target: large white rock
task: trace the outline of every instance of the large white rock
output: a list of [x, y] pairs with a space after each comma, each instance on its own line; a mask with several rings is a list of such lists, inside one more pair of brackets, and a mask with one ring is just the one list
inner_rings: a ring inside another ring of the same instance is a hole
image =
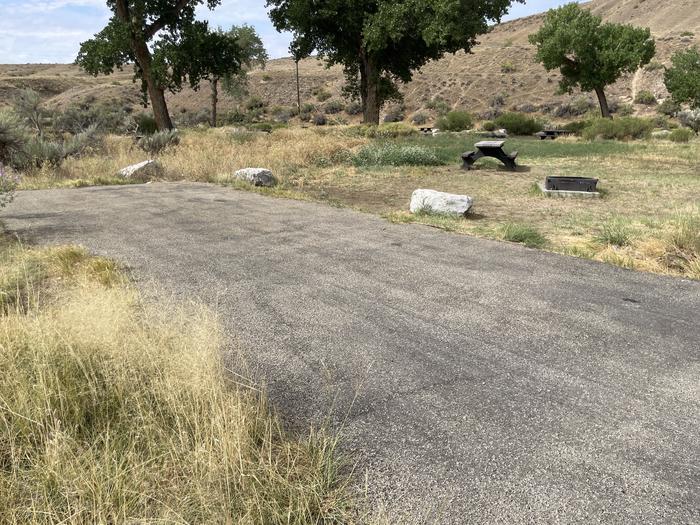
[[445, 193], [427, 189], [418, 189], [413, 193], [409, 210], [413, 213], [423, 212], [427, 213], [446, 214], [457, 216], [463, 216], [473, 207], [473, 200], [470, 196]]
[[235, 172], [234, 178], [250, 183], [256, 186], [260, 186], [271, 187], [277, 185], [277, 180], [270, 170], [262, 168], [245, 168]]
[[137, 178], [142, 179], [153, 177], [162, 174], [162, 166], [156, 160], [148, 160], [143, 162], [125, 167], [118, 172], [118, 175], [124, 178]]

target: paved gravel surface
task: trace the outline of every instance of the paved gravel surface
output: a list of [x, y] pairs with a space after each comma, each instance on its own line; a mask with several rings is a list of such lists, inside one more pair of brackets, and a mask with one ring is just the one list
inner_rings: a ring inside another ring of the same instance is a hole
[[143, 286], [152, 281], [177, 296], [198, 298], [217, 308], [228, 329], [246, 353], [258, 377], [268, 383], [272, 399], [293, 426], [329, 417], [343, 431], [345, 448], [356, 453], [362, 467], [368, 469], [369, 490], [412, 523], [700, 523], [700, 283], [636, 273], [601, 264], [443, 232], [420, 226], [392, 225], [376, 217], [322, 205], [269, 198], [213, 186], [185, 183], [24, 192], [0, 216], [8, 229], [40, 243], [77, 243], [127, 263]]

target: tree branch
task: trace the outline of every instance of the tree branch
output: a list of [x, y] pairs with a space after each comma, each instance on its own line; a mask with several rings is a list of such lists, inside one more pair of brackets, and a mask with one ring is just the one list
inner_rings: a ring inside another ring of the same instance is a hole
[[129, 10], [127, 0], [116, 0], [116, 13], [119, 19], [125, 22], [129, 22]]
[[[145, 28], [145, 32], [144, 32], [146, 40], [150, 40], [156, 33], [165, 27], [166, 21], [165, 23], [166, 17], [165, 16], [161, 16], [151, 24]], [[186, 7], [190, 0], [178, 0], [173, 8], [174, 12], [172, 13], [176, 16]]]

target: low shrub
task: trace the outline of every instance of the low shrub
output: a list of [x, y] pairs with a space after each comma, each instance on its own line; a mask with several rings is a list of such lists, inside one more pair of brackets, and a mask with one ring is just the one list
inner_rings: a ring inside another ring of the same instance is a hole
[[588, 97], [584, 96], [580, 96], [570, 102], [566, 102], [554, 108], [552, 112], [552, 116], [559, 118], [575, 117], [587, 114], [589, 112], [595, 109], [596, 105], [594, 101]]
[[10, 164], [17, 156], [23, 152], [29, 139], [26, 127], [13, 112], [6, 110], [0, 110], [0, 164]]
[[244, 104], [245, 109], [249, 111], [256, 110], [260, 110], [265, 108], [267, 104], [264, 100], [257, 96], [252, 96], [246, 100]]
[[372, 144], [365, 146], [357, 153], [353, 156], [352, 160], [354, 165], [359, 167], [364, 166], [434, 166], [443, 164], [434, 150], [423, 146], [405, 145], [387, 143], [383, 144]]
[[654, 125], [651, 120], [632, 117], [623, 117], [616, 119], [595, 119], [583, 130], [583, 137], [587, 140], [604, 139], [611, 140], [622, 140], [645, 139], [650, 138]]
[[673, 142], [680, 143], [688, 143], [692, 139], [694, 135], [693, 131], [687, 128], [680, 128], [672, 131], [669, 136], [669, 140]]
[[634, 107], [630, 104], [621, 104], [615, 113], [623, 117], [632, 116], [634, 113]]
[[156, 155], [168, 148], [176, 146], [180, 143], [180, 137], [177, 130], [165, 130], [140, 138], [137, 143], [140, 148], [149, 154]]
[[678, 113], [677, 117], [682, 125], [691, 129], [696, 133], [700, 133], [700, 109], [696, 109], [692, 110], [688, 109], [690, 110], [685, 110]]
[[298, 112], [296, 107], [288, 106], [275, 106], [270, 112], [272, 118], [276, 122], [285, 124], [289, 122]]
[[136, 129], [137, 134], [149, 135], [157, 132], [158, 128], [155, 119], [152, 114], [144, 113], [140, 113], [133, 117]]
[[607, 221], [603, 224], [601, 233], [595, 238], [601, 243], [620, 247], [627, 246], [631, 243], [633, 236], [633, 232], [628, 222], [620, 218], [616, 218]]
[[332, 99], [325, 103], [323, 107], [324, 112], [328, 114], [337, 114], [342, 112], [346, 108], [342, 101], [336, 99]]
[[449, 104], [443, 99], [439, 97], [435, 97], [429, 101], [426, 105], [427, 109], [435, 111], [439, 115], [443, 115], [448, 113], [451, 108]]
[[362, 104], [356, 101], [352, 101], [346, 105], [345, 112], [349, 115], [353, 115], [351, 116], [362, 114], [363, 112]]
[[501, 64], [501, 72], [504, 74], [508, 74], [516, 72], [516, 67], [511, 61], [507, 61]]
[[496, 123], [492, 121], [484, 121], [481, 125], [482, 130], [489, 132], [496, 131], [497, 127]]
[[314, 90], [313, 94], [317, 99], [320, 102], [324, 102], [328, 100], [332, 97], [332, 94], [324, 88], [319, 88], [315, 90]]
[[649, 105], [656, 105], [657, 101], [656, 96], [650, 91], [646, 90], [642, 90], [637, 93], [634, 101], [636, 104]]
[[561, 128], [569, 131], [578, 136], [581, 136], [583, 132], [586, 128], [590, 126], [592, 121], [588, 120], [581, 120], [577, 121], [573, 121], [568, 123]]
[[661, 114], [670, 117], [674, 117], [682, 109], [680, 105], [672, 99], [673, 98], [668, 97], [661, 102], [657, 107], [657, 112]]
[[473, 122], [471, 115], [469, 113], [462, 111], [452, 111], [438, 120], [436, 125], [440, 130], [457, 132], [471, 129]]
[[312, 116], [312, 121], [315, 126], [323, 126], [327, 125], [327, 117], [322, 113], [317, 113]]
[[530, 226], [521, 224], [508, 223], [501, 227], [500, 235], [503, 240], [516, 243], [519, 243], [532, 248], [538, 248], [542, 247], [547, 243], [547, 239], [538, 231], [534, 228]]
[[531, 135], [542, 130], [543, 124], [534, 118], [518, 113], [505, 113], [497, 118], [495, 122], [499, 128], [506, 129], [510, 134], [517, 135]]
[[428, 120], [428, 115], [425, 115], [427, 114], [420, 112], [416, 112], [411, 118], [411, 122], [416, 125], [421, 126], [426, 124]]
[[80, 104], [71, 106], [56, 115], [53, 121], [53, 127], [55, 131], [62, 133], [67, 133], [76, 134], [84, 131], [93, 126], [101, 132], [112, 133], [120, 133], [124, 131], [124, 123], [127, 118], [127, 114], [123, 108], [111, 106], [105, 104], [95, 105]]
[[405, 114], [403, 108], [398, 106], [394, 106], [396, 107], [389, 108], [383, 119], [384, 123], [397, 123], [405, 121]]

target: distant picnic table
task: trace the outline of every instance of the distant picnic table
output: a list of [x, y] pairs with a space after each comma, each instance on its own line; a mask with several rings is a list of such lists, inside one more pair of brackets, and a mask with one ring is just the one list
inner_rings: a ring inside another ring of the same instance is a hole
[[513, 171], [517, 169], [516, 160], [518, 151], [508, 154], [502, 149], [506, 141], [482, 141], [475, 144], [476, 151], [467, 152], [462, 155], [463, 163], [463, 169], [470, 170], [476, 161], [484, 157], [492, 157], [501, 161], [508, 169]]
[[534, 134], [542, 140], [546, 140], [547, 139], [554, 140], [560, 136], [564, 135], [568, 135], [572, 133], [572, 132], [568, 130], [563, 130], [547, 129]]

